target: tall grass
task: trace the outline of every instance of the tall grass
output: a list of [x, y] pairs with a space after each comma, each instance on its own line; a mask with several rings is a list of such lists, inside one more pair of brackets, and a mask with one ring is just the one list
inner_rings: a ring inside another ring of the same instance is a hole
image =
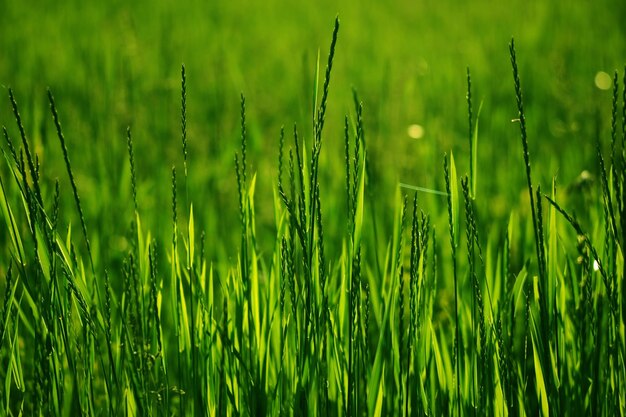
[[[185, 198], [180, 198], [178, 165], [171, 166], [171, 191], [171, 222], [150, 227], [171, 227], [171, 241], [160, 242], [142, 220], [142, 201], [138, 192], [141, 158], [136, 159], [131, 129], [127, 129], [129, 216], [117, 220], [129, 224], [124, 246], [104, 248], [89, 243], [95, 228], [84, 219], [79, 179], [70, 162], [73, 138], [65, 138], [61, 125], [62, 109], [48, 91], [50, 108], [67, 175], [50, 186], [42, 174], [45, 169], [24, 128], [15, 93], [8, 90], [21, 144], [17, 145], [6, 128], [0, 202], [9, 257], [0, 261], [4, 291], [0, 312], [0, 415], [199, 415], [322, 415], [326, 416], [439, 415], [608, 415], [626, 415], [624, 299], [626, 88], [622, 96], [622, 130], [618, 129], [619, 77], [614, 75], [609, 166], [598, 136], [598, 166], [602, 186], [587, 210], [593, 222], [580, 222], [562, 201], [555, 179], [547, 196], [532, 181], [528, 131], [519, 69], [514, 42], [509, 45], [513, 77], [512, 110], [517, 107], [521, 141], [519, 170], [525, 172], [530, 211], [512, 212], [508, 224], [489, 229], [490, 216], [479, 209], [478, 177], [478, 113], [473, 114], [471, 72], [466, 72], [469, 131], [468, 174], [459, 176], [452, 152], [443, 158], [445, 192], [430, 190], [445, 211], [429, 213], [421, 191], [408, 197], [398, 183], [392, 231], [381, 249], [376, 219], [386, 214], [375, 211], [376, 196], [369, 191], [374, 178], [365, 139], [367, 108], [354, 92], [354, 109], [344, 117], [343, 134], [345, 191], [341, 204], [330, 205], [324, 198], [323, 161], [325, 139], [337, 134], [325, 132], [326, 111], [337, 111], [328, 100], [340, 28], [336, 19], [323, 78], [314, 82], [312, 129], [281, 129], [278, 138], [278, 159], [273, 202], [275, 240], [271, 248], [261, 247], [257, 238], [256, 175], [250, 171], [247, 97], [240, 96], [240, 148], [235, 156], [232, 183], [239, 194], [231, 212], [219, 216], [239, 216], [237, 259], [206, 260], [205, 249], [221, 237], [200, 227], [193, 212], [203, 207], [187, 178], [201, 161], [193, 157], [187, 117], [187, 73], [181, 68], [181, 137]], [[69, 194], [78, 214], [70, 214], [60, 198]], [[125, 260], [117, 267], [108, 260], [114, 256]], [[522, 263], [512, 262], [512, 251], [520, 256]], [[340, 236], [328, 236], [328, 230], [340, 230]], [[332, 252], [330, 240], [341, 242]], [[77, 220], [82, 237], [74, 234]]]

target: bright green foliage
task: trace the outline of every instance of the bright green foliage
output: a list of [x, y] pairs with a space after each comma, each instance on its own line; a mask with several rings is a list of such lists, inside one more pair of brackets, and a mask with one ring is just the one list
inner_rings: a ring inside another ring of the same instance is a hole
[[[626, 414], [625, 316], [626, 178], [626, 88], [620, 105], [618, 76], [614, 77], [610, 159], [607, 166], [599, 143], [597, 155], [601, 183], [596, 193], [586, 190], [584, 218], [575, 217], [553, 180], [549, 195], [543, 195], [531, 176], [531, 158], [520, 72], [513, 41], [509, 48], [513, 73], [510, 111], [518, 110], [522, 146], [514, 145], [525, 165], [507, 167], [527, 182], [529, 204], [511, 211], [505, 223], [492, 219], [481, 201], [493, 201], [480, 183], [492, 173], [478, 162], [478, 114], [473, 115], [468, 69], [469, 149], [454, 154], [467, 156], [468, 164], [448, 153], [435, 183], [445, 185], [445, 191], [397, 183], [391, 213], [378, 204], [378, 178], [366, 140], [367, 104], [353, 91], [353, 108], [338, 133], [326, 127], [327, 108], [335, 112], [330, 94], [339, 42], [339, 19], [335, 21], [324, 72], [318, 57], [312, 88], [313, 111], [305, 125], [279, 131], [277, 179], [270, 198], [261, 195], [260, 176], [252, 172], [252, 132], [245, 94], [240, 95], [239, 147], [229, 179], [237, 197], [226, 212], [211, 211], [214, 221], [236, 224], [237, 255], [206, 256], [224, 250], [219, 235], [206, 226], [203, 197], [194, 192], [195, 146], [187, 107], [188, 87], [185, 66], [181, 71], [182, 184], [174, 165], [170, 182], [158, 185], [171, 194], [171, 206], [156, 214], [142, 208], [141, 158], [127, 129], [128, 163], [120, 186], [131, 214], [115, 218], [125, 235], [116, 236], [112, 226], [92, 222], [79, 190], [81, 179], [70, 163], [78, 158], [66, 141], [60, 121], [73, 122], [47, 93], [66, 180], [51, 187], [39, 156], [43, 150], [33, 145], [13, 91], [7, 90], [20, 143], [5, 128], [0, 185], [1, 247], [0, 272], [4, 290], [0, 309], [0, 415], [105, 416], [310, 416], [458, 415], [463, 416], [586, 415], [617, 416]], [[342, 169], [333, 173], [345, 194], [327, 199], [326, 147], [343, 134]], [[270, 204], [271, 231], [262, 231], [261, 202]], [[481, 132], [481, 151], [490, 136]], [[460, 167], [468, 165], [470, 172], [459, 177]]]

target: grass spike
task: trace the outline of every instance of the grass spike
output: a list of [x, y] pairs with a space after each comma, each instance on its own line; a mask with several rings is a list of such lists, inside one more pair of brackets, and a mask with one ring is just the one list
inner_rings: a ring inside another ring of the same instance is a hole
[[544, 198], [548, 200], [549, 203], [555, 207], [555, 208], [568, 222], [572, 226], [579, 236], [582, 236], [586, 245], [591, 252], [594, 260], [603, 280], [610, 301], [610, 306], [614, 314], [616, 314], [617, 310], [612, 292], [612, 287], [607, 273], [604, 267], [600, 257], [596, 249], [591, 242], [587, 234], [583, 230], [577, 220], [568, 213], [556, 202], [548, 196], [544, 194]]
[[138, 209], [137, 200], [136, 181], [137, 183], [136, 177], [135, 160], [133, 146], [133, 142], [131, 132], [131, 128], [127, 126], [127, 146], [129, 157], [130, 166], [131, 172], [131, 187], [134, 206], [135, 211], [139, 210]]
[[185, 180], [187, 183], [187, 177], [188, 173], [187, 166], [187, 159], [188, 155], [187, 146], [187, 135], [186, 108], [186, 77], [185, 66], [183, 63], [181, 66], [181, 133], [183, 156], [184, 172], [185, 176]]
[[79, 216], [83, 234], [86, 245], [93, 276], [95, 277], [95, 269], [91, 247], [88, 237], [84, 214], [80, 203], [80, 199], [70, 162], [67, 148], [54, 99], [50, 89], [48, 89], [47, 92], [51, 110], [58, 138], [60, 142], [66, 167], [72, 188], [76, 206]]
[[25, 131], [12, 88], [9, 88], [9, 94], [14, 116], [16, 120], [22, 141], [22, 143], [26, 156], [27, 161], [38, 203], [42, 206], [41, 192], [39, 182], [38, 171], [35, 165], [26, 136]]
[[283, 185], [283, 172], [284, 170], [283, 165], [284, 143], [284, 126], [281, 126], [279, 138], [279, 146], [278, 169], [278, 187], [281, 194], [284, 194]]
[[244, 190], [247, 185], [247, 162], [246, 158], [247, 140], [246, 113], [246, 101], [245, 97], [242, 92], [240, 96], [241, 134], [241, 167], [242, 183]]
[[472, 184], [472, 197], [475, 197], [475, 161], [474, 154], [475, 152], [473, 140], [473, 119], [472, 96], [472, 90], [471, 75], [469, 65], [466, 69], [467, 85], [467, 95], [466, 95], [468, 110], [468, 133], [469, 149], [470, 159], [469, 170], [470, 184]]
[[322, 97], [318, 111], [315, 129], [315, 137], [316, 143], [321, 141], [321, 134], [323, 129], [329, 89], [330, 79], [338, 34], [340, 24], [338, 15], [335, 20], [331, 43], [329, 53], [325, 74]]
[[[605, 165], [605, 163], [600, 146], [599, 139], [596, 143], [596, 151], [600, 168], [601, 181], [603, 195], [606, 207], [608, 211], [611, 229], [610, 230], [615, 238], [619, 236], [613, 208], [613, 202], [609, 186], [608, 174]], [[614, 179], [617, 174], [614, 165], [614, 160], [611, 163], [611, 171], [613, 171]], [[613, 160], [613, 155], [610, 156]]]
[[539, 244], [539, 234], [532, 182], [531, 171], [531, 166], [527, 135], [526, 120], [524, 111], [523, 100], [521, 85], [516, 57], [516, 53], [514, 39], [512, 38], [509, 46], [510, 56], [513, 73], [514, 85], [519, 118], [517, 120], [520, 126], [520, 133], [526, 170], [527, 184], [530, 202], [535, 239], [535, 243], [537, 254], [537, 259], [540, 277], [543, 281], [544, 271], [542, 270], [541, 251]]
[[3, 134], [8, 147], [12, 157], [17, 167], [19, 164], [16, 150], [12, 141], [5, 126], [2, 127], [3, 131]]

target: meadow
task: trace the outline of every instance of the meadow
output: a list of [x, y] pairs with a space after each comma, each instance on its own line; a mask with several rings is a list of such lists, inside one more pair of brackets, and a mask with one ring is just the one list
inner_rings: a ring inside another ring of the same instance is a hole
[[625, 5], [620, 2], [565, 4], [557, 2], [459, 5], [455, 2], [320, 2], [313, 5], [278, 2], [108, 2], [98, 5], [75, 1], [55, 2], [6, 2], [0, 15], [0, 151], [0, 415], [102, 416], [423, 415], [492, 416], [567, 415], [626, 415], [626, 298], [624, 251], [626, 240], [626, 76]]

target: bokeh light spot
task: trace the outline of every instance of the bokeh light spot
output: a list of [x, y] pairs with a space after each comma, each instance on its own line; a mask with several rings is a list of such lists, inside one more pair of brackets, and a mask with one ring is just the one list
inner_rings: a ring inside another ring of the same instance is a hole
[[410, 124], [407, 130], [407, 135], [413, 139], [421, 139], [424, 135], [424, 127], [418, 124]]
[[608, 90], [611, 88], [612, 82], [611, 76], [607, 73], [603, 71], [599, 71], [595, 76], [594, 81], [595, 84], [598, 89], [604, 90]]

